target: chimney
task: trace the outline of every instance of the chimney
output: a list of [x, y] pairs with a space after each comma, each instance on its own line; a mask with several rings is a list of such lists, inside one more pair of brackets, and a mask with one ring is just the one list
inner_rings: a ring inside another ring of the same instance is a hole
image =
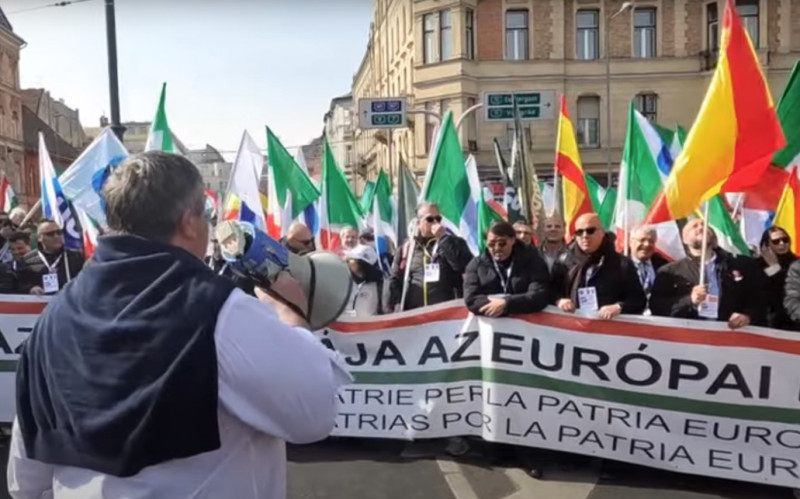
[[105, 116], [101, 116], [100, 119], [100, 125], [101, 127], [105, 127], [109, 125], [109, 122], [107, 117]]

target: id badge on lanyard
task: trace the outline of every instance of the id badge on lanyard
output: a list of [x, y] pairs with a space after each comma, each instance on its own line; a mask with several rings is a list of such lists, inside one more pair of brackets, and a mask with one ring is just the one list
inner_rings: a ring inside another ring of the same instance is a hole
[[422, 247], [424, 255], [431, 261], [424, 265], [424, 283], [434, 283], [440, 281], [440, 269], [439, 264], [435, 261], [436, 259], [438, 247], [438, 240], [433, 248], [432, 252], [428, 254], [427, 248]]
[[505, 279], [496, 261], [493, 260], [494, 267], [501, 281], [501, 286], [502, 284], [504, 294], [509, 294], [510, 279], [513, 267], [513, 261], [509, 266], [506, 271]]
[[49, 272], [42, 276], [42, 288], [46, 294], [55, 293], [59, 291], [60, 287], [58, 275], [57, 271], [58, 265], [63, 257], [63, 254], [58, 257], [53, 263], [52, 265], [48, 263], [44, 255], [40, 252], [38, 252], [39, 257]]

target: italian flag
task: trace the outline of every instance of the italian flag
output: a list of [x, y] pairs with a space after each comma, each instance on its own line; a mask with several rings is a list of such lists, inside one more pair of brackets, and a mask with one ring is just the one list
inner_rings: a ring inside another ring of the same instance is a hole
[[164, 83], [162, 89], [156, 114], [151, 126], [145, 146], [145, 151], [161, 151], [175, 154], [179, 154], [179, 151], [175, 145], [172, 136], [168, 123], [165, 109], [166, 87], [166, 83]]
[[708, 200], [708, 217], [707, 222], [710, 227], [714, 229], [718, 240], [719, 247], [730, 253], [736, 255], [751, 256], [751, 252], [743, 237], [739, 226], [731, 218], [728, 207], [723, 195], [719, 194]]
[[4, 212], [8, 213], [19, 204], [14, 189], [5, 175], [0, 182], [0, 207]]
[[323, 149], [321, 195], [319, 206], [321, 228], [318, 237], [318, 248], [336, 252], [341, 246], [339, 231], [348, 226], [360, 229], [363, 225], [361, 208], [359, 203], [352, 191], [342, 171], [337, 166], [326, 137], [323, 142]]

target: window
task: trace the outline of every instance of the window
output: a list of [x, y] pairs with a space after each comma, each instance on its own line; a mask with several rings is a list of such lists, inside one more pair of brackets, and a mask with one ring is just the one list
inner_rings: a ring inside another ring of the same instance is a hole
[[435, 41], [435, 22], [433, 14], [425, 14], [423, 17], [423, 63], [429, 63], [436, 62]]
[[506, 60], [524, 60], [528, 59], [528, 10], [508, 10], [506, 13]]
[[736, 6], [737, 12], [745, 29], [750, 37], [754, 48], [758, 48], [759, 44], [759, 0], [736, 0]]
[[465, 12], [465, 24], [466, 54], [467, 59], [475, 59], [474, 31], [474, 11], [468, 8]]
[[577, 29], [576, 48], [577, 58], [581, 60], [594, 60], [599, 58], [599, 10], [578, 10], [576, 20]]
[[[430, 152], [433, 145], [434, 136], [438, 122], [436, 118], [430, 114], [425, 114], [425, 142], [426, 152]], [[440, 109], [437, 109], [437, 103], [433, 102], [425, 102], [425, 110], [429, 112], [438, 113]]]
[[440, 60], [446, 60], [452, 58], [452, 28], [451, 13], [449, 9], [440, 11], [439, 18], [439, 32], [440, 54]]
[[707, 26], [706, 35], [707, 49], [710, 53], [715, 54], [719, 51], [719, 20], [717, 2], [706, 4], [706, 18]]
[[635, 101], [636, 109], [647, 119], [652, 122], [657, 122], [657, 102], [658, 98], [657, 94], [651, 93], [644, 93], [636, 96]]
[[639, 8], [634, 11], [634, 57], [641, 58], [650, 58], [656, 56], [656, 8]]
[[600, 146], [600, 133], [599, 129], [600, 107], [599, 97], [593, 96], [584, 96], [578, 98], [578, 113], [577, 140], [579, 147], [588, 147], [595, 148]]
[[[473, 142], [477, 145], [477, 116], [480, 110], [475, 110], [467, 117], [465, 125], [466, 127], [466, 137], [469, 142]], [[466, 109], [470, 109], [477, 104], [476, 98], [469, 97], [466, 101]]]

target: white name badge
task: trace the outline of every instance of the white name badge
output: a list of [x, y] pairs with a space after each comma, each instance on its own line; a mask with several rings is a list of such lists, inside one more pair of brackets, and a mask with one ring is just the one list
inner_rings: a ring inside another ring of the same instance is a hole
[[578, 295], [579, 309], [584, 312], [596, 312], [599, 308], [598, 304], [596, 288], [592, 286], [588, 287], [578, 288]]
[[59, 284], [58, 275], [55, 273], [47, 273], [42, 276], [43, 289], [45, 293], [55, 293], [59, 291]]
[[426, 264], [424, 270], [424, 282], [431, 283], [438, 282], [440, 278], [440, 268], [438, 263], [432, 263], [430, 264]]
[[717, 320], [718, 318], [719, 297], [716, 295], [707, 295], [705, 300], [699, 304], [698, 315], [703, 318]]

